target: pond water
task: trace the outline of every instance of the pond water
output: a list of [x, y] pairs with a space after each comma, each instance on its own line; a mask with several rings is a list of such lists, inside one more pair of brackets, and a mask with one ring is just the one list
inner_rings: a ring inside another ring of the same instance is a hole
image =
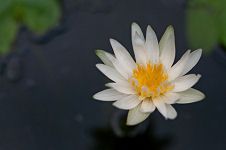
[[116, 0], [110, 1], [98, 0], [94, 1], [90, 0], [64, 0], [62, 4], [63, 8], [63, 19], [58, 28], [43, 37], [34, 37], [26, 30], [22, 29], [14, 46], [15, 51], [7, 57], [6, 64], [0, 79], [0, 150], [104, 150], [137, 149], [170, 150], [226, 150], [226, 96], [225, 92], [226, 86], [226, 67], [213, 55], [203, 56], [198, 64], [191, 72], [199, 73], [203, 76], [195, 87], [206, 94], [206, 99], [200, 102], [186, 105], [174, 105], [179, 114], [175, 120], [166, 120], [156, 111], [143, 123], [134, 128], [129, 128], [122, 125], [125, 112], [114, 108], [111, 104], [93, 100], [93, 94], [105, 88], [104, 84], [109, 81], [96, 69], [95, 64], [101, 61], [96, 57], [94, 49], [103, 49], [112, 52], [108, 38], [114, 38], [122, 43], [132, 52], [130, 30], [131, 22], [138, 22], [144, 32], [148, 23], [154, 28], [159, 39], [161, 37], [166, 27], [171, 24], [175, 27], [177, 60], [190, 47], [187, 43], [185, 15], [186, 1], [181, 0], [169, 1], [165, 0], [153, 1], [146, 0], [136, 1], [126, 0], [122, 1]]

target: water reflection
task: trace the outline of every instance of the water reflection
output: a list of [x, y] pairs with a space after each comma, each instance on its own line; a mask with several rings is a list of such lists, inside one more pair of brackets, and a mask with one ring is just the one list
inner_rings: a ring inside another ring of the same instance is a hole
[[144, 149], [146, 148], [154, 150], [163, 150], [170, 145], [171, 141], [171, 136], [167, 135], [160, 137], [154, 133], [155, 130], [154, 121], [150, 119], [143, 123], [137, 126], [130, 127], [125, 125], [126, 114], [123, 113], [119, 111], [118, 112], [114, 114], [111, 121], [111, 125], [105, 128], [99, 128], [95, 129], [91, 132], [94, 140], [94, 144], [91, 149], [96, 150], [123, 150], [128, 149], [133, 150]]

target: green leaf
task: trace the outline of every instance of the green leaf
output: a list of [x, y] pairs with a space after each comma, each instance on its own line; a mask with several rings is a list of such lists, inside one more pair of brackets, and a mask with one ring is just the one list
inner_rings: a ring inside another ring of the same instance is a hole
[[17, 25], [15, 21], [12, 18], [8, 17], [4, 17], [6, 18], [1, 18], [0, 25], [0, 55], [5, 54], [9, 51], [10, 47], [15, 39], [15, 38], [17, 31]]
[[1, 0], [0, 9], [0, 16], [2, 16], [2, 14], [6, 12], [10, 7], [12, 3], [12, 0], [3, 0], [2, 2]]
[[11, 45], [15, 39], [16, 34], [18, 30], [18, 27], [22, 24], [26, 25], [30, 30], [39, 34], [41, 34], [45, 32], [52, 27], [59, 21], [60, 15], [59, 1], [53, 0], [3, 0], [0, 5], [0, 55], [2, 54], [6, 54], [9, 50]]
[[189, 45], [190, 43], [193, 49], [194, 47], [195, 49], [200, 48], [204, 49], [204, 53], [208, 53], [212, 51], [214, 46], [217, 44], [218, 40], [218, 33], [215, 22], [215, 18], [213, 14], [204, 9], [195, 9], [191, 8], [187, 10], [187, 15], [186, 19], [187, 23], [187, 33]]
[[225, 5], [224, 5], [226, 2], [225, 0], [189, 0], [188, 2], [188, 6], [190, 7], [197, 8], [195, 9], [200, 8], [198, 9], [202, 8], [209, 9], [213, 9], [218, 10], [225, 7]]
[[59, 22], [60, 14], [60, 9], [57, 2], [54, 0], [22, 0], [24, 1], [24, 5], [23, 3], [25, 9], [24, 18], [24, 23], [33, 31], [40, 34], [45, 32], [50, 28], [57, 24], [58, 20]]
[[222, 12], [217, 19], [218, 19], [218, 25], [217, 23], [220, 32], [219, 33], [220, 38], [220, 42], [225, 48], [226, 46], [226, 10], [223, 10]]

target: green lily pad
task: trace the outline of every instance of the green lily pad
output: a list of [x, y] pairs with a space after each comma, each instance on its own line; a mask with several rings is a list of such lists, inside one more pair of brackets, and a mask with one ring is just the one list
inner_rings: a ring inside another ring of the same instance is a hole
[[26, 9], [25, 8], [24, 20], [24, 24], [26, 24], [30, 30], [39, 34], [41, 34], [45, 32], [55, 25], [56, 25], [60, 17], [60, 9], [57, 2], [54, 0], [47, 0], [49, 1], [42, 0], [36, 1], [38, 0], [25, 0], [30, 2], [29, 3], [25, 3]]
[[13, 1], [14, 0], [3, 0], [2, 2], [1, 0], [0, 9], [0, 16], [2, 16], [4, 12], [6, 12], [10, 7]]
[[199, 48], [203, 48], [205, 53], [209, 53], [217, 43], [218, 41], [218, 31], [216, 26], [216, 22], [213, 14], [205, 9], [198, 9], [190, 8], [192, 9], [188, 9], [186, 18], [187, 24], [187, 31], [188, 41], [191, 46], [195, 49]]
[[60, 16], [60, 10], [59, 5], [57, 0], [5, 0], [1, 2], [0, 9], [0, 55], [2, 54], [6, 54], [9, 50], [16, 37], [17, 33], [18, 30], [21, 24], [22, 24], [28, 27], [28, 29], [37, 34], [42, 34], [44, 33], [52, 27], [56, 25], [59, 20]]
[[226, 47], [226, 10], [223, 10], [221, 14], [219, 16], [218, 21], [219, 35], [219, 39], [221, 44], [225, 47]]
[[10, 47], [15, 39], [17, 32], [18, 28], [16, 23], [12, 18], [8, 17], [9, 18], [1, 18], [0, 21], [1, 19], [0, 28], [0, 55], [6, 54], [8, 51]]

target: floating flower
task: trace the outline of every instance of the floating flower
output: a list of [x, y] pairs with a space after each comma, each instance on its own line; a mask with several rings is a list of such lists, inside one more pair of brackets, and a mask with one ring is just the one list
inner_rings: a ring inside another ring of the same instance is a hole
[[197, 64], [201, 56], [202, 50], [199, 49], [192, 52], [189, 50], [185, 53], [177, 63], [173, 64], [175, 57], [175, 43], [174, 30], [172, 26], [168, 27], [165, 32], [159, 43], [155, 33], [150, 26], [147, 27], [146, 36], [146, 40], [139, 26], [135, 23], [132, 24], [132, 43], [136, 61], [136, 63], [126, 49], [120, 43], [113, 39], [109, 39], [115, 55], [109, 53], [101, 50], [96, 51], [97, 56], [102, 60], [104, 64], [96, 64], [97, 68], [113, 82], [105, 85], [109, 88], [93, 95], [94, 99], [105, 101], [115, 101], [113, 104], [115, 107], [129, 111], [127, 119], [127, 125], [134, 125], [143, 121], [157, 108], [160, 113], [167, 119], [176, 119], [177, 113], [171, 104], [183, 104], [195, 102], [202, 100], [205, 97], [204, 94], [197, 90], [192, 88], [198, 81], [202, 75], [191, 74], [185, 75], [188, 72]]

